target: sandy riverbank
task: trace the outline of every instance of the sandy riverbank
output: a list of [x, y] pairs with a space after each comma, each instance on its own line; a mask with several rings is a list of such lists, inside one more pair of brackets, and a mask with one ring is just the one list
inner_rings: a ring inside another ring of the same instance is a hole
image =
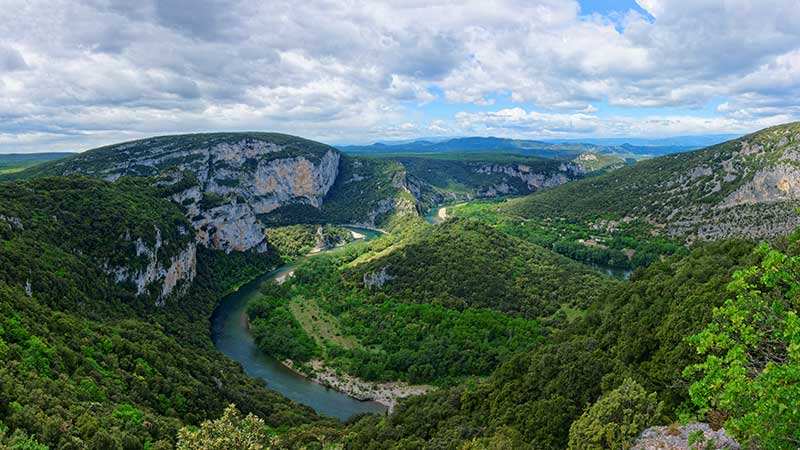
[[[399, 399], [428, 392], [435, 388], [425, 385], [410, 385], [404, 382], [391, 382], [387, 383], [369, 382], [347, 374], [337, 374], [335, 370], [325, 366], [323, 362], [319, 360], [308, 362], [315, 374], [310, 379], [315, 382], [363, 401], [374, 401], [388, 406], [391, 413]], [[287, 360], [282, 363], [287, 367], [299, 374], [305, 376], [296, 369], [291, 360]]]

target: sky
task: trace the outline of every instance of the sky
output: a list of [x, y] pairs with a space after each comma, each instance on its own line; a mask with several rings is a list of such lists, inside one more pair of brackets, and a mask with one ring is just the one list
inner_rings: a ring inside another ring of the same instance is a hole
[[213, 131], [278, 131], [334, 144], [357, 143], [435, 136], [494, 136], [543, 139], [595, 137], [656, 137], [747, 132], [800, 119], [800, 9], [796, 0], [496, 0], [492, 1], [372, 0], [243, 1], [223, 0], [0, 0], [0, 152], [74, 151], [153, 135]]

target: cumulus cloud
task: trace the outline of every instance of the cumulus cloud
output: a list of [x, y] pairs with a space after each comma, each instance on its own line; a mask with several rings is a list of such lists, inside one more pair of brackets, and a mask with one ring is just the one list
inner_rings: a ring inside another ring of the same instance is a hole
[[[577, 0], [444, 0], [437, 2], [418, 0], [335, 0], [250, 2], [235, 0], [0, 0], [0, 151], [74, 149], [152, 134], [225, 129], [277, 130], [333, 142], [412, 137], [425, 134], [568, 135], [670, 134], [751, 131], [757, 126], [796, 119], [800, 114], [800, 11], [794, 0], [636, 0], [645, 14], [631, 10], [608, 15], [584, 14]], [[695, 113], [713, 102], [721, 104], [705, 118]], [[447, 116], [426, 113], [446, 105]], [[506, 99], [513, 107], [496, 107], [497, 98]], [[613, 107], [614, 114], [604, 113], [604, 104]]]

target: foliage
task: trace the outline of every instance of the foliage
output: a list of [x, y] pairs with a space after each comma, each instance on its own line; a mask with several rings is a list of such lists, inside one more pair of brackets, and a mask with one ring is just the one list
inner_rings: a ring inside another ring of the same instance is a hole
[[699, 353], [708, 354], [705, 360], [686, 369], [687, 375], [697, 374], [701, 377], [690, 388], [692, 399], [702, 413], [716, 413], [728, 418], [724, 427], [736, 436], [740, 443], [749, 448], [796, 448], [800, 442], [800, 342], [800, 321], [797, 315], [797, 300], [800, 293], [800, 257], [787, 255], [762, 244], [756, 252], [760, 260], [758, 264], [736, 272], [728, 288], [732, 296], [714, 311], [714, 320], [701, 332], [691, 338]]
[[[281, 359], [289, 357], [299, 363], [321, 355], [330, 364], [367, 380], [405, 380], [415, 383], [451, 384], [468, 375], [486, 375], [517, 352], [530, 350], [538, 345], [542, 332], [533, 309], [524, 312], [496, 295], [484, 300], [472, 285], [462, 285], [481, 270], [481, 278], [473, 282], [488, 284], [489, 289], [499, 292], [512, 290], [519, 281], [529, 278], [528, 289], [537, 290], [553, 312], [560, 304], [572, 302], [573, 291], [559, 292], [548, 287], [559, 283], [555, 277], [569, 278], [569, 272], [555, 266], [560, 261], [581, 268], [577, 264], [503, 236], [480, 224], [454, 222], [440, 226], [410, 225], [397, 235], [346, 248], [339, 252], [310, 258], [295, 269], [294, 276], [283, 284], [267, 286], [263, 297], [248, 308], [252, 329], [260, 348]], [[387, 264], [410, 271], [390, 280], [384, 291], [365, 288], [360, 275]], [[594, 281], [598, 289], [610, 281], [586, 269], [574, 279]], [[554, 279], [550, 281], [535, 276], [521, 277], [531, 266]], [[395, 253], [402, 253], [407, 260], [389, 262]], [[387, 287], [396, 282], [410, 288], [392, 289]], [[411, 286], [422, 288], [410, 291]]]
[[321, 227], [310, 225], [290, 225], [266, 229], [266, 236], [268, 241], [279, 253], [284, 262], [288, 262], [306, 254], [315, 248], [333, 247], [353, 240], [352, 234], [346, 228], [329, 226]]
[[515, 194], [525, 194], [533, 191], [523, 179], [500, 173], [487, 173], [486, 167], [500, 166], [520, 172], [520, 166], [525, 166], [528, 173], [539, 173], [546, 177], [563, 173], [560, 169], [563, 162], [551, 159], [502, 153], [446, 153], [427, 155], [381, 155], [380, 159], [386, 159], [399, 162], [411, 176], [433, 187], [443, 197], [458, 194], [462, 196], [475, 196], [484, 195], [500, 184], [506, 184]]
[[448, 208], [448, 214], [455, 217], [470, 218], [492, 225], [504, 232], [552, 250], [560, 254], [576, 260], [615, 268], [630, 269], [647, 266], [662, 257], [677, 254], [684, 254], [688, 251], [683, 245], [664, 237], [653, 235], [651, 226], [640, 221], [585, 221], [568, 218], [544, 218], [536, 217], [524, 219], [508, 214], [503, 208], [504, 204], [490, 201], [470, 203]]
[[724, 302], [724, 287], [735, 269], [750, 265], [752, 244], [744, 240], [701, 245], [688, 255], [670, 257], [634, 274], [630, 282], [616, 284], [574, 321], [553, 332], [548, 341], [526, 353], [518, 353], [499, 366], [485, 382], [467, 382], [456, 387], [406, 400], [388, 420], [377, 422], [366, 418], [350, 427], [352, 435], [344, 441], [346, 448], [388, 449], [403, 445], [428, 449], [442, 448], [455, 449], [475, 438], [479, 443], [508, 427], [521, 433], [521, 440], [536, 449], [564, 449], [568, 444], [568, 432], [572, 423], [579, 418], [584, 408], [622, 384], [626, 378], [636, 379], [648, 392], [655, 392], [664, 404], [663, 412], [667, 418], [675, 419], [678, 413], [687, 407], [688, 393], [681, 374], [688, 360], [699, 362], [699, 356], [684, 338], [702, 330], [711, 319], [711, 310]]
[[602, 175], [562, 185], [522, 198], [512, 200], [501, 208], [509, 214], [525, 219], [546, 218], [568, 218], [586, 223], [600, 219], [618, 220], [629, 217], [665, 225], [671, 234], [690, 235], [707, 231], [713, 239], [728, 236], [748, 236], [748, 229], [772, 226], [784, 228], [791, 220], [795, 202], [747, 202], [725, 209], [717, 207], [735, 191], [751, 181], [756, 172], [769, 170], [780, 164], [789, 164], [793, 157], [784, 158], [795, 147], [792, 143], [800, 130], [800, 123], [792, 123], [765, 129], [753, 134], [696, 151], [668, 155], [635, 163]]
[[631, 379], [626, 379], [620, 387], [604, 395], [594, 404], [587, 409], [570, 427], [569, 440], [569, 450], [607, 449], [621, 449], [630, 448], [632, 442], [644, 429], [657, 423], [661, 417], [661, 406], [658, 401], [655, 393], [648, 394], [641, 386]]
[[481, 223], [468, 220], [450, 220], [441, 225], [424, 227], [398, 244], [374, 255], [364, 255], [346, 270], [345, 277], [349, 283], [364, 285], [364, 278], [384, 271], [392, 278], [382, 286], [373, 288], [409, 303], [428, 303], [458, 310], [470, 307], [489, 308], [503, 312], [532, 318], [549, 316], [565, 305], [582, 308], [592, 303], [613, 280], [599, 275], [589, 268], [537, 246], [517, 239]]
[[262, 350], [280, 360], [289, 359], [297, 363], [303, 363], [308, 361], [319, 354], [319, 350], [314, 342], [303, 329], [281, 299], [265, 295], [252, 302], [248, 305], [247, 312], [250, 318], [250, 326], [256, 343]]
[[[343, 284], [337, 267], [338, 259], [318, 256], [298, 268], [294, 277], [282, 285], [265, 285], [265, 295], [251, 304], [248, 310], [255, 339], [260, 348], [279, 359], [289, 359], [301, 363], [318, 356], [326, 356], [329, 362], [353, 374], [368, 380], [393, 380], [402, 379], [413, 382], [444, 382], [467, 375], [488, 375], [495, 366], [515, 352], [528, 349], [537, 344], [540, 331], [536, 322], [520, 318], [511, 318], [493, 310], [470, 308], [460, 311], [424, 304], [405, 304], [384, 296], [382, 303], [375, 303], [364, 297], [365, 291], [350, 288]], [[304, 329], [288, 308], [292, 301], [316, 304], [322, 310], [314, 312], [315, 316], [330, 315], [334, 323], [334, 338], [323, 338], [312, 329]], [[354, 340], [355, 345], [344, 345]], [[335, 336], [350, 337], [341, 340]]]
[[248, 378], [235, 363], [220, 357], [210, 344], [207, 320], [221, 294], [244, 280], [275, 266], [277, 256], [234, 252], [227, 254], [198, 249], [197, 281], [181, 298], [170, 298], [163, 308], [155, 308], [152, 302], [137, 298], [131, 285], [118, 284], [103, 270], [108, 261], [136, 265], [136, 246], [123, 238], [127, 235], [153, 244], [160, 229], [162, 248], [158, 258], [167, 257], [193, 237], [180, 234], [178, 226], [190, 229], [178, 207], [164, 200], [142, 180], [121, 179], [114, 183], [79, 177], [56, 177], [0, 184], [0, 289], [0, 420], [10, 429], [7, 439], [31, 440], [53, 448], [141, 448], [149, 441], [154, 448], [172, 447], [178, 428], [219, 414], [231, 401], [277, 426], [315, 421], [314, 413], [264, 389], [262, 384]]
[[244, 416], [238, 411], [234, 405], [229, 405], [224, 411], [220, 419], [204, 421], [198, 429], [182, 428], [178, 434], [177, 450], [266, 450], [274, 448], [274, 439], [263, 420], [251, 414]]

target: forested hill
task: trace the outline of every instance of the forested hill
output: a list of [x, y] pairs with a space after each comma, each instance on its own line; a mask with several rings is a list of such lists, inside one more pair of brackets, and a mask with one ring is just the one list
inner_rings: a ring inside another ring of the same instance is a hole
[[42, 177], [13, 183], [0, 183], [0, 395], [0, 448], [42, 448], [36, 442], [55, 448], [119, 449], [124, 448], [172, 448], [179, 428], [219, 414], [230, 402], [260, 415], [275, 425], [291, 425], [319, 419], [311, 410], [292, 403], [245, 376], [239, 367], [214, 351], [208, 337], [208, 318], [225, 288], [278, 263], [266, 256], [256, 268], [240, 255], [209, 252], [195, 247], [193, 231], [179, 206], [161, 197], [159, 189], [151, 186], [147, 180], [123, 178], [112, 183], [91, 177]]
[[[725, 287], [734, 271], [756, 261], [751, 244], [742, 240], [703, 245], [686, 257], [673, 257], [654, 264], [629, 283], [620, 284], [611, 290], [571, 327], [531, 352], [519, 354], [496, 370], [486, 382], [466, 385], [410, 399], [388, 421], [378, 417], [365, 417], [342, 436], [349, 449], [435, 448], [462, 449], [508, 448], [518, 450], [549, 450], [597, 448], [627, 448], [646, 424], [671, 423], [681, 410], [689, 411], [688, 381], [681, 375], [685, 366], [702, 358], [685, 338], [701, 331], [711, 319], [712, 307], [721, 305], [727, 294]], [[657, 400], [625, 393], [604, 411], [598, 410], [589, 415], [589, 406], [604, 394], [609, 395], [625, 383], [627, 377], [644, 387], [643, 392], [657, 392]], [[575, 421], [585, 412], [586, 422], [576, 425]], [[571, 440], [578, 432], [586, 434], [579, 440]], [[630, 429], [620, 427], [622, 423], [630, 424]]]
[[411, 302], [425, 302], [460, 310], [469, 307], [491, 308], [507, 313], [533, 318], [550, 316], [563, 308], [584, 308], [598, 298], [603, 290], [613, 283], [612, 279], [603, 276], [586, 266], [530, 243], [518, 239], [479, 222], [467, 220], [448, 220], [445, 224], [424, 229], [374, 255], [367, 255], [354, 261], [344, 275], [353, 283], [362, 284], [363, 280], [384, 277], [372, 289], [388, 293]]
[[511, 202], [504, 208], [508, 213], [525, 218], [545, 216], [554, 217], [564, 216], [583, 219], [621, 219], [646, 221], [672, 236], [705, 239], [716, 239], [735, 236], [763, 238], [785, 235], [800, 223], [800, 217], [795, 212], [800, 192], [800, 123], [792, 123], [766, 129], [734, 140], [692, 152], [670, 155], [639, 162], [604, 175], [564, 185]]

